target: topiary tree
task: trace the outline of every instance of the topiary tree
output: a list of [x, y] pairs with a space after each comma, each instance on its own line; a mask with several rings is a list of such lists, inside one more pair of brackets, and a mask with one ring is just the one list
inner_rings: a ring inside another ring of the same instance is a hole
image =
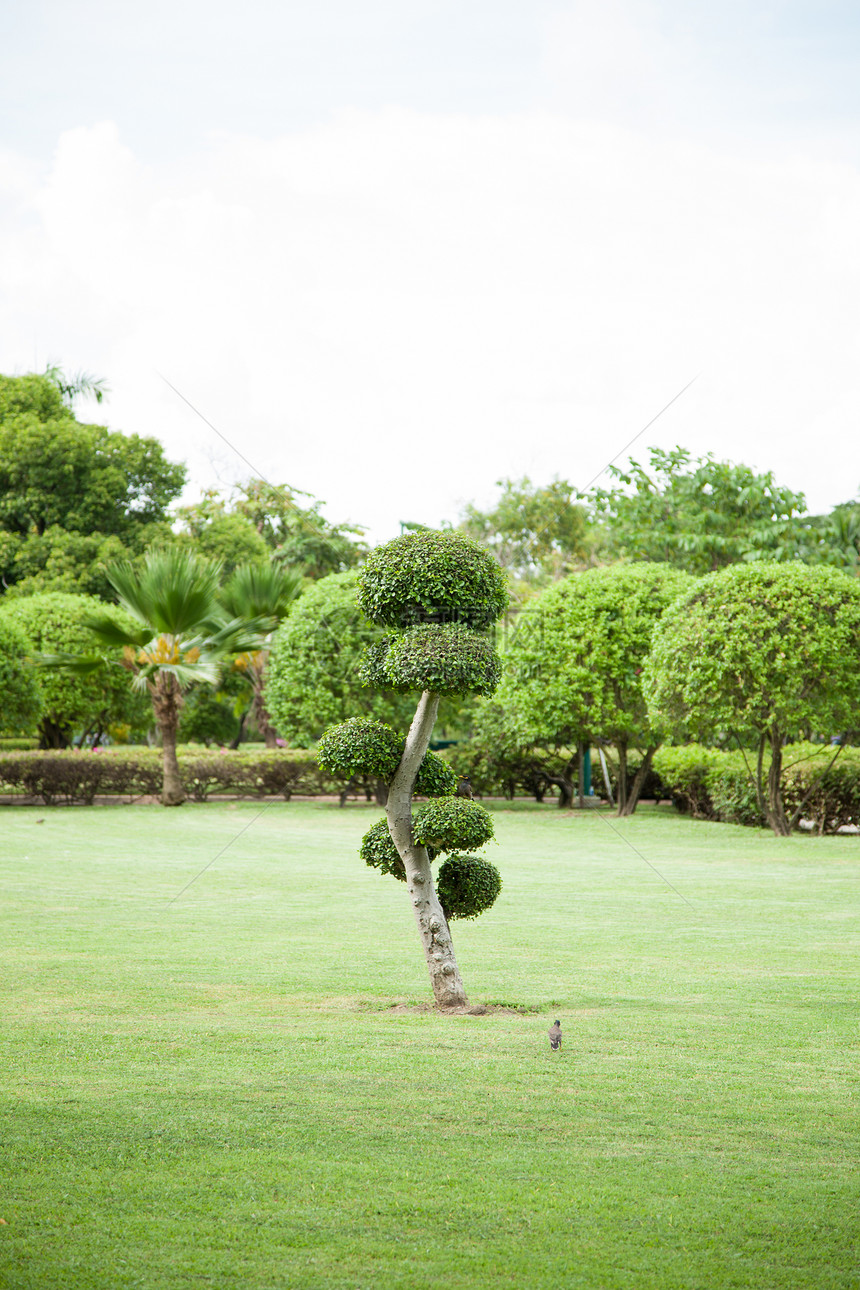
[[753, 738], [758, 747], [754, 767], [749, 767], [761, 812], [776, 835], [787, 836], [800, 817], [804, 799], [789, 818], [782, 797], [783, 746], [790, 737], [831, 736], [857, 727], [860, 714], [860, 581], [829, 567], [762, 562], [730, 567], [703, 578], [667, 611], [656, 628], [642, 683], [652, 720], [680, 735], [709, 740], [718, 735], [732, 735], [741, 748]]
[[[358, 604], [370, 621], [387, 629], [385, 640], [370, 643], [362, 672], [368, 683], [421, 694], [407, 737], [372, 718], [350, 720], [326, 732], [319, 743], [318, 762], [328, 773], [369, 775], [382, 779], [388, 787], [386, 817], [365, 834], [360, 853], [367, 863], [407, 883], [437, 1007], [448, 1010], [466, 1007], [467, 1001], [449, 929], [449, 919], [476, 916], [494, 902], [502, 882], [491, 863], [470, 855], [493, 837], [492, 817], [480, 804], [453, 794], [457, 782], [451, 770], [428, 750], [441, 696], [493, 692], [499, 676], [499, 661], [487, 631], [507, 609], [506, 579], [489, 551], [459, 532], [423, 530], [405, 534], [372, 552], [358, 576]], [[451, 853], [440, 870], [438, 887], [434, 887], [431, 863], [440, 853]], [[412, 814], [415, 793], [434, 799]]]
[[[560, 783], [562, 806], [571, 803], [574, 751], [580, 743], [603, 740], [615, 746], [619, 762], [618, 815], [630, 815], [634, 811], [660, 737], [649, 721], [641, 687], [641, 671], [650, 648], [652, 630], [664, 611], [690, 583], [688, 576], [666, 564], [645, 563], [598, 568], [572, 575], [547, 589], [526, 607], [517, 620], [515, 635], [504, 661], [504, 677], [496, 697], [512, 746], [555, 751], [567, 748], [572, 756], [564, 775], [548, 780]], [[642, 759], [634, 777], [628, 777], [628, 750], [640, 749]]]

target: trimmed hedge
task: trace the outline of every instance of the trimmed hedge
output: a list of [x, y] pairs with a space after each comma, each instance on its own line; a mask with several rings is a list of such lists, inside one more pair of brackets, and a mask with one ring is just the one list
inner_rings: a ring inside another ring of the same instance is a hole
[[[130, 798], [159, 795], [162, 785], [162, 758], [161, 749], [125, 748], [105, 750], [80, 750], [0, 753], [0, 792], [39, 798], [46, 804], [91, 804], [97, 796], [120, 796]], [[199, 752], [185, 748], [178, 751], [179, 769], [189, 798], [202, 802], [215, 793], [249, 797], [282, 796], [288, 801], [294, 792], [310, 795], [336, 793], [341, 786], [320, 772], [314, 752], [306, 750]]]
[[[654, 768], [677, 809], [698, 818], [764, 828], [766, 823], [757, 806], [755, 789], [743, 756], [739, 751], [726, 751], [693, 744], [661, 748], [654, 756]], [[785, 746], [782, 786], [786, 810], [790, 816], [802, 802], [801, 819], [810, 822], [819, 834], [835, 833], [842, 827], [860, 825], [860, 748], [844, 747], [833, 765], [828, 768], [836, 749], [828, 745], [801, 743]], [[747, 752], [747, 761], [753, 770], [755, 765], [755, 752]]]

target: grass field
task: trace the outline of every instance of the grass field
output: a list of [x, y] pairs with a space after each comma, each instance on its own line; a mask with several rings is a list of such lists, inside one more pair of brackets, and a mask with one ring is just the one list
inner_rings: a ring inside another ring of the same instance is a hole
[[[760, 1287], [764, 1290], [858, 1287], [858, 1011], [860, 838], [793, 838], [689, 821], [652, 807], [623, 822], [528, 805], [497, 810], [498, 848], [490, 848], [506, 884], [497, 905], [480, 920], [452, 927], [471, 1002], [501, 1005], [484, 1016], [441, 1017], [428, 1010], [430, 991], [404, 888], [364, 867], [354, 852], [378, 807], [239, 803], [181, 807], [8, 808], [2, 812], [2, 1189], [0, 1193], [0, 1286], [17, 1290], [242, 1287], [252, 1290], [545, 1288]], [[545, 1031], [556, 1016], [563, 1021], [564, 1049], [550, 1053]]]

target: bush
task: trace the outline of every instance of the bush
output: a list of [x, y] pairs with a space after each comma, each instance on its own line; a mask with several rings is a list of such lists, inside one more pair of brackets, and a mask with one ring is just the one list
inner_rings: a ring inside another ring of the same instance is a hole
[[437, 883], [437, 893], [446, 919], [471, 919], [477, 917], [494, 903], [502, 888], [502, 881], [498, 869], [483, 857], [455, 855], [449, 857], [440, 868]]
[[[161, 791], [163, 775], [160, 749], [123, 748], [29, 753], [15, 752], [0, 754], [0, 785], [4, 791], [42, 799], [47, 804], [89, 804], [99, 796], [156, 796]], [[319, 794], [336, 791], [332, 781], [320, 773], [312, 750], [284, 750], [213, 752], [178, 749], [179, 769], [189, 797], [202, 802], [214, 793], [258, 797], [281, 795], [288, 801], [293, 793]]]
[[697, 744], [678, 746], [664, 746], [654, 754], [653, 766], [674, 806], [682, 813], [688, 813], [696, 818], [715, 819], [714, 807], [708, 783], [708, 775], [711, 769], [719, 764], [719, 758], [725, 755], [718, 750]]
[[[738, 751], [726, 751], [694, 745], [664, 747], [655, 755], [654, 764], [677, 809], [700, 818], [763, 828], [766, 822], [758, 807], [754, 786], [742, 754]], [[842, 749], [834, 765], [829, 766], [835, 750], [827, 745], [804, 743], [783, 747], [782, 791], [787, 812], [790, 816], [800, 807], [802, 819], [810, 821], [819, 833], [834, 833], [841, 827], [860, 824], [860, 749], [850, 747]], [[749, 752], [746, 757], [752, 767], [755, 753]]]

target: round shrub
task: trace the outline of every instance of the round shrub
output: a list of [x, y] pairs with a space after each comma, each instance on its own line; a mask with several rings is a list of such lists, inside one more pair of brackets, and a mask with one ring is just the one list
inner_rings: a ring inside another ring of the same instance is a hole
[[[36, 675], [43, 708], [39, 723], [40, 745], [45, 748], [67, 746], [74, 738], [103, 731], [110, 724], [129, 723], [135, 731], [146, 730], [151, 723], [151, 707], [148, 695], [130, 686], [128, 673], [120, 665], [87, 674], [74, 674], [64, 670], [40, 667]], [[94, 597], [70, 593], [46, 592], [28, 596], [5, 597], [0, 604], [0, 621], [12, 624], [24, 633], [34, 655], [74, 654], [93, 655], [99, 648], [85, 623], [90, 616], [111, 617], [125, 628], [137, 625], [121, 607], [106, 604]], [[106, 651], [106, 656], [118, 664], [123, 652], [117, 648]]]
[[375, 867], [383, 873], [389, 874], [401, 881], [406, 881], [406, 875], [402, 860], [390, 835], [387, 819], [383, 818], [369, 829], [362, 839], [359, 851], [360, 856], [368, 866]]
[[[321, 736], [317, 749], [317, 761], [320, 768], [338, 778], [349, 778], [359, 775], [390, 782], [400, 763], [406, 740], [386, 724], [371, 718], [352, 718], [348, 721], [330, 728]], [[439, 797], [452, 793], [457, 781], [454, 773], [442, 759], [428, 751], [419, 769], [414, 788], [418, 795], [430, 797]]]
[[492, 906], [502, 889], [502, 881], [498, 869], [483, 857], [452, 855], [440, 867], [437, 882], [437, 894], [447, 919], [473, 919]]
[[[401, 881], [406, 881], [406, 875], [402, 860], [390, 835], [387, 819], [383, 818], [364, 835], [358, 852], [367, 865], [378, 869], [383, 873], [389, 874]], [[437, 857], [438, 851], [431, 847], [427, 847], [428, 856], [431, 862]]]
[[489, 637], [455, 624], [423, 624], [405, 631], [371, 647], [366, 656], [366, 665], [363, 674], [368, 684], [396, 690], [431, 691], [443, 694], [493, 694], [499, 682], [501, 670], [499, 655]]
[[376, 719], [356, 717], [326, 730], [319, 740], [316, 759], [322, 769], [334, 775], [349, 778], [355, 775], [364, 775], [389, 781], [401, 760], [404, 741], [391, 727]]
[[371, 552], [359, 574], [358, 603], [368, 618], [377, 624], [401, 629], [427, 622], [444, 623], [457, 622], [474, 629], [487, 628], [504, 613], [509, 603], [505, 576], [489, 550], [457, 531], [422, 530], [404, 534]]
[[419, 796], [440, 798], [451, 794], [455, 789], [457, 782], [457, 777], [449, 765], [442, 758], [429, 751], [420, 765], [413, 792]]
[[477, 802], [464, 798], [451, 796], [438, 799], [421, 808], [417, 814], [413, 826], [413, 836], [420, 845], [433, 845], [439, 851], [451, 852], [455, 850], [474, 851], [494, 837], [493, 819], [489, 812]]

